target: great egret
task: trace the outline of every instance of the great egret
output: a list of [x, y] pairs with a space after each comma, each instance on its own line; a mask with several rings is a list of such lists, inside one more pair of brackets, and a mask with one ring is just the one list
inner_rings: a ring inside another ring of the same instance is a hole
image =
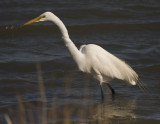
[[105, 50], [101, 47], [95, 44], [82, 45], [78, 51], [78, 49], [69, 37], [68, 31], [63, 23], [57, 16], [50, 12], [45, 12], [38, 17], [33, 19], [30, 21], [24, 24], [25, 25], [27, 25], [35, 22], [44, 21], [50, 21], [56, 24], [60, 30], [62, 34], [62, 38], [71, 55], [76, 63], [80, 71], [92, 74], [94, 78], [98, 80], [100, 84], [101, 94], [102, 99], [104, 98], [102, 85], [103, 83], [107, 83], [107, 85], [110, 89], [113, 95], [115, 92], [113, 88], [111, 87], [110, 82], [114, 78], [122, 80], [132, 85], [134, 85], [138, 84], [138, 86], [141, 86], [139, 81], [138, 80], [138, 76], [134, 70], [128, 65], [123, 61], [118, 58]]

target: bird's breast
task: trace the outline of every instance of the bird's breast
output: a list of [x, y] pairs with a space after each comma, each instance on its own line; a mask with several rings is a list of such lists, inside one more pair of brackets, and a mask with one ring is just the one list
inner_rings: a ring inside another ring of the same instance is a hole
[[88, 64], [86, 60], [80, 60], [82, 61], [77, 63], [78, 65], [79, 70], [86, 73], [90, 73], [91, 72], [91, 68], [90, 64]]

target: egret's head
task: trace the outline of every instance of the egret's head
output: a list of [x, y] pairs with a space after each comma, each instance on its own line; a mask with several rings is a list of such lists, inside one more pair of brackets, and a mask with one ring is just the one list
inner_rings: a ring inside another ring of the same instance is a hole
[[51, 17], [52, 17], [53, 13], [49, 12], [46, 12], [40, 15], [40, 16], [33, 19], [24, 24], [25, 25], [27, 25], [35, 22], [44, 21], [50, 21]]

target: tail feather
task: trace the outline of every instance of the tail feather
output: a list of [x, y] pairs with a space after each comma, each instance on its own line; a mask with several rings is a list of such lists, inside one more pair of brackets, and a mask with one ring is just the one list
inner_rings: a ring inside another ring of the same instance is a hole
[[132, 80], [130, 83], [130, 84], [135, 85], [136, 85], [136, 82]]
[[133, 81], [129, 82], [133, 85], [136, 85], [136, 83], [138, 87], [146, 94], [150, 96], [152, 96], [150, 91], [140, 79], [138, 77], [137, 81]]

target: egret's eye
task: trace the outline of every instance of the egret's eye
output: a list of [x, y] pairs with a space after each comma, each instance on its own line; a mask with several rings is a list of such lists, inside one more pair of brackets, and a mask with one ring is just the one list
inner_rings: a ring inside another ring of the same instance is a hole
[[42, 14], [41, 18], [45, 18], [47, 16], [43, 15]]

